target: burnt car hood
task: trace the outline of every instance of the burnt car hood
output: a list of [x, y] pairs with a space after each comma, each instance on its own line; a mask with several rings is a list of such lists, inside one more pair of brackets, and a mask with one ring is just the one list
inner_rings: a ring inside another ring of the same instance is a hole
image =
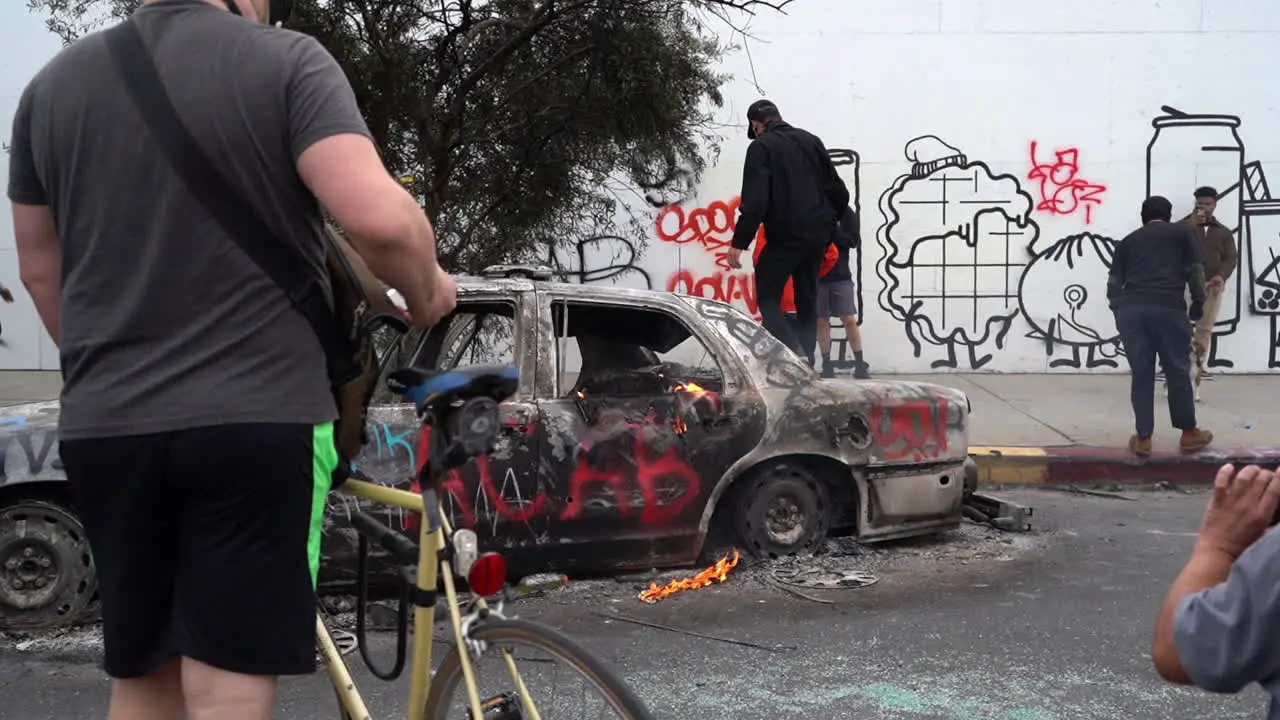
[[[968, 455], [968, 428], [969, 402], [966, 394], [960, 390], [932, 383], [899, 381], [867, 381], [847, 379], [814, 380], [797, 389], [766, 387], [761, 390], [769, 418], [767, 432], [761, 448], [772, 446], [788, 452], [811, 452], [838, 457], [849, 465], [883, 465], [933, 463], [964, 460]], [[766, 454], [779, 454], [771, 448]]]

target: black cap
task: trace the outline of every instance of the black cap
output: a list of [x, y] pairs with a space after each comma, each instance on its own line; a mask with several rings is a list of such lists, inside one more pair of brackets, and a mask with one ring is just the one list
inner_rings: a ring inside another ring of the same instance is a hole
[[1141, 218], [1144, 223], [1150, 222], [1154, 220], [1162, 220], [1167, 222], [1171, 220], [1172, 210], [1172, 204], [1168, 199], [1162, 196], [1152, 196], [1145, 199], [1141, 207]]
[[747, 135], [749, 139], [754, 139], [756, 136], [754, 131], [750, 125], [750, 121], [762, 121], [768, 118], [778, 117], [780, 114], [777, 107], [772, 101], [765, 99], [754, 101], [749, 107], [747, 113], [748, 124]]

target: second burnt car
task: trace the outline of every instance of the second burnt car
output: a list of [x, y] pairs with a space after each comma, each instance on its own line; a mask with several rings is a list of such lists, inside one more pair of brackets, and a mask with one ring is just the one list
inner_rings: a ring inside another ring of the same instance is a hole
[[[872, 541], [943, 531], [958, 526], [964, 514], [989, 519], [1001, 509], [975, 493], [976, 469], [968, 455], [969, 402], [963, 392], [936, 384], [892, 381], [823, 380], [749, 315], [721, 302], [665, 292], [552, 282], [546, 268], [501, 267], [474, 278], [460, 278], [458, 308], [442, 324], [401, 337], [385, 351], [387, 371], [408, 365], [439, 370], [474, 364], [516, 364], [521, 369], [518, 392], [500, 407], [502, 432], [495, 450], [446, 477], [441, 498], [455, 525], [475, 529], [483, 545], [501, 549], [517, 572], [551, 569], [578, 573], [686, 565], [699, 561], [713, 530], [727, 532], [735, 543], [756, 556], [778, 556], [815, 550], [834, 532]], [[91, 559], [66, 486], [56, 444], [58, 402], [7, 407], [0, 429], [0, 625], [44, 626], [73, 620], [88, 605], [97, 587]], [[354, 465], [359, 476], [404, 488], [420, 460], [420, 425], [412, 409], [380, 385], [370, 412], [369, 442]], [[357, 537], [348, 521], [356, 499], [331, 493], [326, 517], [322, 589], [347, 589], [355, 577]], [[389, 517], [392, 527], [412, 527], [416, 517]]]

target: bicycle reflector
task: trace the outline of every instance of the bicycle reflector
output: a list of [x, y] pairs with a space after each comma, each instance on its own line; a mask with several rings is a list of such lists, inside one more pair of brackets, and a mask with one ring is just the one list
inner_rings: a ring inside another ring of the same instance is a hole
[[507, 573], [507, 567], [505, 559], [499, 554], [494, 552], [488, 552], [479, 556], [472, 567], [468, 575], [468, 584], [473, 594], [480, 597], [488, 597], [496, 595], [500, 592], [505, 584]]

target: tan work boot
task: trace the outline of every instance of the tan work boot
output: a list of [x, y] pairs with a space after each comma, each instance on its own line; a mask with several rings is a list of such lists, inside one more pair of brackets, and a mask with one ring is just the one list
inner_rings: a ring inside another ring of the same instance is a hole
[[1130, 439], [1128, 445], [1129, 451], [1140, 457], [1146, 457], [1151, 455], [1152, 451], [1152, 441], [1151, 437], [1143, 438], [1135, 434]]
[[1183, 430], [1179, 445], [1181, 451], [1185, 453], [1193, 453], [1201, 450], [1207, 447], [1213, 441], [1213, 433], [1208, 430], [1199, 428], [1188, 430]]

